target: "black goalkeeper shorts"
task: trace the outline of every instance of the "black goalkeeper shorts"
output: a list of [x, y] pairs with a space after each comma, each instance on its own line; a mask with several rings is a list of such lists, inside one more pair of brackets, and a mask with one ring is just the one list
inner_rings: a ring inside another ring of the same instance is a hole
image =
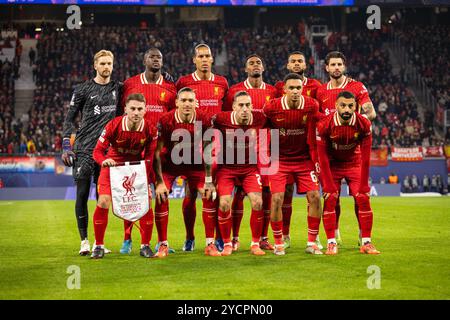
[[90, 154], [81, 153], [77, 152], [76, 155], [76, 160], [74, 161], [73, 172], [73, 177], [76, 182], [79, 179], [88, 179], [90, 180], [92, 176], [96, 185], [97, 183], [100, 171], [100, 167], [94, 160]]

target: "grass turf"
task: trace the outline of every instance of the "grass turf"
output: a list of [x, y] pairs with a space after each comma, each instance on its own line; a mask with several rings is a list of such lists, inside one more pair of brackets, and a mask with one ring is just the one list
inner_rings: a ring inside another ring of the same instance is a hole
[[[122, 255], [118, 252], [122, 242], [122, 221], [110, 214], [105, 240], [107, 247], [114, 251], [100, 261], [78, 256], [79, 241], [75, 218], [73, 201], [0, 201], [0, 231], [2, 238], [0, 245], [0, 299], [241, 299], [446, 299], [450, 299], [450, 198], [372, 198], [372, 206], [375, 211], [373, 241], [382, 254], [378, 256], [361, 255], [357, 246], [357, 226], [350, 197], [342, 199], [341, 233], [344, 243], [338, 256], [311, 256], [304, 253], [306, 238], [306, 203], [304, 198], [294, 198], [291, 232], [292, 245], [285, 256], [276, 256], [270, 253], [258, 258], [249, 254], [249, 202], [245, 202], [245, 214], [241, 229], [241, 250], [228, 257], [207, 257], [203, 255], [204, 235], [199, 202], [196, 226], [196, 250], [192, 253], [181, 252], [184, 236], [180, 200], [171, 200], [171, 214], [169, 220], [169, 245], [178, 251], [165, 259], [145, 259], [139, 256], [139, 233], [136, 227], [133, 232], [134, 246], [131, 255]], [[80, 290], [71, 290], [67, 288], [68, 266], [79, 266], [81, 275]], [[381, 288], [369, 290], [367, 286], [368, 266], [379, 266], [381, 274]], [[95, 203], [90, 201], [90, 238], [93, 243], [92, 216]], [[326, 239], [322, 228], [321, 239], [324, 244]], [[157, 237], [154, 227], [152, 246]]]

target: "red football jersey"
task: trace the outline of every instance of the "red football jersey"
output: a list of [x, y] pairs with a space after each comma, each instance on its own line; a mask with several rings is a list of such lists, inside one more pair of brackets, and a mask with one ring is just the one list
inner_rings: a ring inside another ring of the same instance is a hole
[[156, 83], [148, 83], [144, 73], [142, 73], [125, 80], [123, 89], [124, 91], [122, 105], [125, 106], [125, 100], [128, 95], [132, 93], [142, 93], [146, 100], [146, 111], [145, 118], [149, 119], [155, 127], [161, 115], [166, 112], [175, 107], [175, 101], [177, 92], [175, 84], [172, 82], [164, 80], [162, 74]]
[[[317, 122], [317, 130], [316, 135], [318, 155], [323, 177], [324, 186], [327, 192], [332, 189], [333, 183], [332, 174], [330, 170], [330, 164], [337, 164], [341, 167], [348, 168], [358, 167], [361, 171], [361, 188], [362, 192], [368, 192], [368, 181], [370, 158], [372, 140], [371, 131], [371, 123], [368, 119], [357, 113], [354, 113], [351, 118], [349, 124], [342, 124], [341, 120], [337, 112], [335, 112]], [[361, 163], [361, 167], [356, 165]]]
[[268, 126], [279, 131], [279, 159], [282, 161], [287, 161], [291, 162], [314, 158], [311, 153], [316, 150], [309, 150], [315, 148], [315, 125], [318, 114], [318, 104], [316, 100], [312, 98], [303, 96], [298, 109], [289, 109], [286, 96], [272, 100], [267, 103], [263, 110], [269, 122]]
[[248, 124], [244, 125], [238, 124], [235, 111], [228, 111], [216, 114], [212, 119], [212, 123], [213, 127], [221, 132], [222, 141], [218, 158], [223, 160], [222, 163], [228, 167], [241, 168], [246, 168], [250, 166], [256, 166], [258, 159], [258, 136], [259, 130], [265, 127], [266, 122], [266, 118], [262, 112], [256, 111], [252, 111]]
[[[314, 98], [316, 98], [316, 96], [318, 88], [322, 85], [319, 80], [318, 80], [311, 78], [304, 77], [302, 95]], [[275, 88], [277, 89], [277, 96], [280, 97], [284, 95], [284, 82], [280, 81], [275, 84]]]
[[[177, 108], [169, 112], [161, 117], [158, 126], [158, 131], [159, 139], [163, 141], [165, 149], [161, 157], [164, 166], [175, 166], [185, 165], [187, 166], [186, 170], [204, 170], [202, 152], [203, 134], [210, 126], [211, 121], [210, 117], [200, 110], [196, 110], [195, 114], [191, 121], [188, 123], [183, 122], [179, 116]], [[183, 151], [187, 149], [191, 151], [186, 163], [174, 164], [172, 160], [172, 150], [176, 147], [181, 149], [176, 150], [175, 154], [183, 158]], [[184, 134], [188, 133], [191, 139], [186, 139]], [[180, 138], [176, 138], [178, 134], [180, 134]], [[171, 140], [175, 138], [175, 142]]]
[[357, 102], [358, 103], [357, 112], [361, 112], [360, 111], [361, 106], [367, 102], [371, 102], [368, 92], [365, 86], [361, 82], [345, 77], [344, 81], [339, 87], [335, 88], [331, 88], [331, 81], [328, 82], [321, 85], [317, 91], [316, 98], [318, 100], [320, 107], [320, 111], [326, 115], [328, 115], [335, 111], [335, 106], [336, 98], [339, 93], [344, 91], [348, 91], [354, 94]]
[[263, 81], [259, 88], [253, 88], [250, 83], [248, 79], [244, 81], [234, 85], [228, 90], [225, 101], [224, 107], [224, 111], [232, 111], [232, 107], [234, 96], [237, 92], [242, 91], [246, 91], [250, 95], [252, 102], [254, 110], [262, 110], [266, 102], [277, 97], [277, 91], [275, 87], [264, 82]]
[[209, 113], [214, 114], [222, 111], [223, 100], [228, 89], [228, 83], [225, 77], [219, 75], [211, 74], [210, 80], [201, 80], [197, 75], [195, 71], [194, 73], [179, 78], [176, 85], [177, 90], [188, 87], [194, 90], [196, 95], [200, 109]]
[[136, 131], [130, 131], [127, 124], [127, 115], [123, 116], [117, 117], [108, 123], [99, 138], [93, 153], [94, 160], [100, 165], [108, 158], [110, 158], [118, 162], [146, 160], [152, 160], [154, 150], [151, 146], [153, 141], [157, 139], [157, 129], [149, 120], [143, 119]]

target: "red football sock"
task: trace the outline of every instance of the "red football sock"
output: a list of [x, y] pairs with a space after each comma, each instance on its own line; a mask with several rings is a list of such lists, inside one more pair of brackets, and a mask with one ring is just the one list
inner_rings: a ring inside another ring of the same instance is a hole
[[308, 215], [307, 219], [308, 229], [308, 242], [315, 242], [318, 234], [319, 233], [320, 217], [316, 217], [310, 216]]
[[370, 204], [368, 196], [366, 199], [362, 200], [361, 204], [359, 206], [359, 220], [361, 228], [361, 237], [364, 238], [370, 238], [371, 236], [372, 227], [373, 223], [373, 213]]
[[359, 229], [360, 231], [361, 229], [361, 224], [359, 214], [359, 207], [357, 203], [355, 201], [354, 209], [355, 215], [358, 223]]
[[145, 245], [149, 245], [152, 237], [153, 225], [153, 211], [151, 207], [148, 212], [139, 220], [141, 237], [141, 244]]
[[262, 194], [263, 210], [264, 216], [261, 237], [266, 238], [268, 237], [268, 230], [270, 223], [270, 216], [271, 206], [272, 196], [270, 191], [263, 191]]
[[337, 202], [335, 207], [336, 219], [336, 229], [339, 229], [339, 221], [341, 212], [340, 199], [339, 197], [337, 200]]
[[194, 231], [196, 215], [196, 199], [192, 199], [189, 197], [185, 197], [183, 201], [183, 215], [186, 231], [186, 239], [191, 239], [191, 240], [195, 239]]
[[157, 200], [155, 207], [155, 222], [158, 234], [158, 241], [160, 242], [164, 241], [167, 241], [168, 218], [169, 210], [169, 202], [167, 201], [160, 203], [159, 204]]
[[238, 237], [241, 223], [243, 216], [244, 203], [245, 194], [240, 187], [239, 187], [237, 191], [234, 195], [231, 208], [232, 219], [232, 223], [233, 237]]
[[219, 207], [218, 214], [218, 222], [222, 238], [225, 244], [231, 242], [231, 231], [232, 223], [231, 214], [231, 210], [226, 211], [222, 211]]
[[335, 237], [336, 223], [335, 200], [328, 199], [324, 201], [323, 216], [323, 224], [327, 237], [327, 239], [334, 239]]
[[202, 216], [205, 229], [205, 234], [206, 238], [214, 238], [215, 226], [216, 228], [217, 214], [216, 203], [213, 201], [205, 199], [202, 199], [203, 205], [202, 212]]
[[264, 216], [263, 210], [256, 210], [252, 209], [250, 220], [251, 231], [252, 235], [252, 242], [254, 242], [258, 243], [260, 239], [263, 224]]
[[289, 235], [290, 233], [290, 226], [292, 211], [292, 196], [287, 197], [285, 194], [282, 207], [283, 223], [283, 235]]
[[124, 220], [124, 240], [131, 240], [131, 236], [133, 225], [134, 225], [133, 222], [126, 220]]
[[105, 232], [108, 222], [108, 215], [109, 209], [105, 209], [98, 206], [97, 206], [94, 213], [93, 217], [94, 227], [94, 231], [95, 235], [96, 245], [104, 245], [104, 236]]
[[274, 239], [276, 245], [283, 245], [282, 232], [283, 225], [283, 221], [281, 220], [279, 221], [271, 221], [271, 225], [273, 233]]

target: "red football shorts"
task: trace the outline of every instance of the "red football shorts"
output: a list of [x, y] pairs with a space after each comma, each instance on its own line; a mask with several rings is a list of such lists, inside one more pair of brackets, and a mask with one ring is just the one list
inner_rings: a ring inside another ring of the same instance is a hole
[[272, 193], [285, 192], [285, 188], [286, 184], [295, 183], [297, 187], [297, 193], [306, 193], [304, 192], [319, 190], [319, 184], [318, 179], [315, 173], [315, 168], [313, 162], [310, 160], [304, 160], [300, 162], [279, 162], [279, 167], [277, 173], [269, 176], [270, 182], [270, 188]]
[[358, 193], [361, 179], [361, 168], [360, 164], [348, 163], [333, 162], [330, 167], [333, 179], [336, 186], [340, 193], [341, 187], [341, 183], [342, 179], [345, 179], [349, 188], [349, 194], [354, 196]]
[[217, 191], [219, 196], [231, 195], [237, 182], [242, 186], [245, 193], [257, 192], [261, 192], [262, 188], [261, 177], [258, 170], [256, 166], [252, 166], [241, 168], [223, 166], [219, 166], [216, 176], [216, 181]]
[[177, 177], [181, 177], [187, 179], [187, 183], [190, 190], [198, 190], [204, 187], [205, 174], [204, 170], [190, 170], [185, 167], [181, 166], [179, 167], [171, 168], [168, 170], [163, 170], [163, 176], [164, 182], [167, 188], [171, 191], [173, 183]]

